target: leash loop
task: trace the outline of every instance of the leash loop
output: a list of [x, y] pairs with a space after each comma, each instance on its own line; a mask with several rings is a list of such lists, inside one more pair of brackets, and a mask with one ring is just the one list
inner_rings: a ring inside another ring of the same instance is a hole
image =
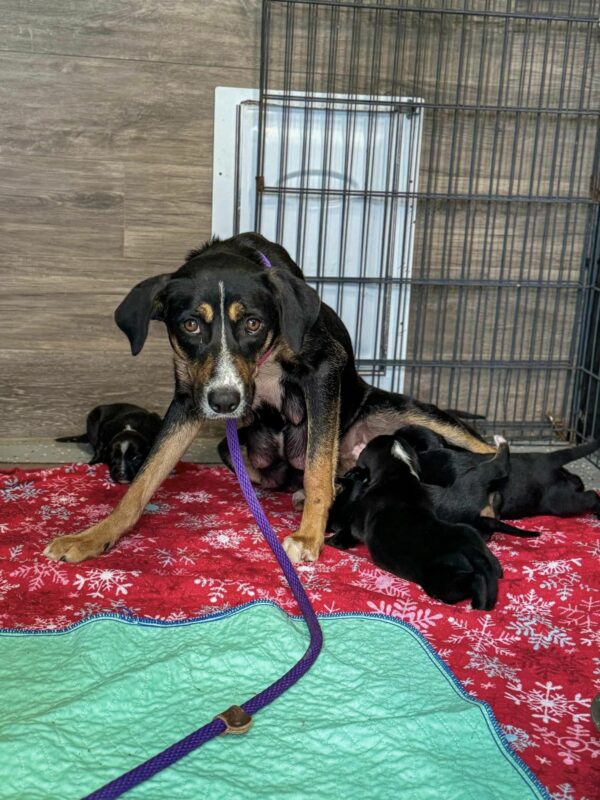
[[248, 714], [239, 706], [233, 705], [225, 711], [215, 717], [215, 719], [219, 719], [223, 721], [227, 727], [221, 735], [234, 734], [238, 735], [246, 733], [251, 727], [253, 723], [253, 718]]

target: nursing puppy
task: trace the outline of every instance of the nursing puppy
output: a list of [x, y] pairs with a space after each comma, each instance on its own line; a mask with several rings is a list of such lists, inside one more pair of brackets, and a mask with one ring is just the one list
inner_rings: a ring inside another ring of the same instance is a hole
[[[495, 456], [486, 458], [480, 464], [457, 475], [453, 481], [446, 486], [431, 485], [421, 482], [437, 516], [446, 522], [467, 524], [475, 528], [487, 542], [496, 531], [526, 538], [539, 537], [539, 532], [521, 529], [506, 523], [496, 517], [502, 501], [502, 488], [508, 479], [510, 467], [510, 452], [506, 442], [497, 437], [498, 450]], [[356, 510], [356, 502], [361, 502], [368, 480], [368, 474], [365, 469], [358, 466], [338, 479], [338, 492], [329, 516], [328, 530], [338, 531], [347, 526]], [[416, 426], [408, 426], [397, 431], [394, 436], [406, 450], [407, 445], [413, 448], [415, 458], [414, 469], [422, 478], [417, 446], [421, 443], [421, 436], [429, 432]], [[388, 459], [388, 454], [384, 451], [384, 458]]]
[[420, 585], [430, 596], [451, 604], [467, 599], [471, 600], [473, 608], [489, 610], [494, 607], [497, 596], [497, 583], [502, 574], [500, 563], [489, 550], [476, 530], [469, 525], [446, 522], [437, 515], [428, 492], [418, 477], [416, 454], [409, 445], [392, 436], [385, 435], [374, 438], [361, 453], [352, 477], [355, 492], [350, 519], [336, 520], [336, 503], [334, 503], [331, 516], [336, 527], [342, 522], [335, 535], [326, 542], [344, 548], [361, 541], [366, 544], [375, 563], [384, 569]]
[[[501, 502], [498, 508], [499, 516], [508, 520], [541, 515], [572, 516], [593, 512], [600, 517], [600, 499], [595, 491], [586, 490], [581, 479], [564, 468], [566, 464], [591, 454], [600, 448], [600, 439], [573, 447], [558, 449], [550, 453], [511, 453], [509, 477], [500, 490]], [[425, 483], [446, 487], [468, 471], [481, 465], [487, 457], [453, 446], [435, 432], [419, 426], [412, 426], [404, 434], [417, 452], [422, 479]]]
[[[247, 449], [247, 462], [246, 467], [253, 482], [265, 489], [289, 492], [295, 492], [303, 487], [303, 475], [301, 470], [296, 468], [293, 463], [298, 459], [304, 460], [305, 432], [289, 421], [276, 409], [267, 404], [261, 404], [252, 411], [252, 424], [238, 429], [239, 444]], [[218, 452], [224, 464], [233, 472], [233, 466], [226, 437], [218, 445]], [[294, 441], [299, 445], [294, 449]]]
[[56, 438], [57, 442], [88, 442], [94, 450], [89, 464], [104, 463], [108, 465], [111, 479], [117, 483], [130, 483], [138, 472], [149, 453], [163, 423], [160, 416], [136, 405], [123, 403], [96, 406], [88, 415], [86, 422], [86, 433], [76, 436]]
[[428, 493], [437, 514], [446, 521], [471, 524], [487, 541], [496, 531], [526, 538], [533, 538], [540, 536], [538, 532], [521, 529], [506, 523], [498, 518], [503, 499], [503, 492], [509, 480], [512, 458], [508, 445], [502, 437], [494, 437], [498, 449], [495, 457], [486, 456], [464, 471], [458, 470], [447, 475], [443, 486], [427, 482], [428, 471], [423, 467], [422, 460], [434, 469], [440, 469], [435, 460], [439, 457], [439, 449], [422, 449], [439, 444], [439, 437], [421, 426], [406, 426], [395, 432], [394, 436], [412, 447], [416, 454], [419, 475]]

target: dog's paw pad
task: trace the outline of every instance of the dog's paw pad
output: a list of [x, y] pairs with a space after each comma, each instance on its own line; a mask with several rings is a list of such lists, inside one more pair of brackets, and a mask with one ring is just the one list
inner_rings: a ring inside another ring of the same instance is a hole
[[309, 546], [305, 541], [297, 539], [293, 536], [289, 536], [284, 539], [283, 544], [284, 549], [290, 560], [294, 563], [299, 563], [304, 561], [313, 562], [318, 559], [320, 548]]

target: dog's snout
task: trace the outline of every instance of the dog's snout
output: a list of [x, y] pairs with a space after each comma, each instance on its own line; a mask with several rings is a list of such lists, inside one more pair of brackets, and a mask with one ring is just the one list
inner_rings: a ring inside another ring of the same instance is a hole
[[229, 387], [212, 389], [208, 394], [208, 402], [212, 410], [220, 414], [230, 414], [236, 411], [240, 404], [241, 400], [241, 394], [237, 389]]

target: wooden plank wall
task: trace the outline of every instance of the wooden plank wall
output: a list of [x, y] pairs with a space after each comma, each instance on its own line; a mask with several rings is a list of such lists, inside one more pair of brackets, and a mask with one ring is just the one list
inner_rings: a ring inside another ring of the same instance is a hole
[[142, 278], [177, 267], [185, 253], [210, 235], [212, 170], [213, 92], [216, 85], [258, 86], [260, 0], [158, 0], [149, 4], [146, 0], [61, 0], [49, 3], [44, 0], [0, 0], [0, 437], [52, 437], [76, 430], [93, 404], [127, 399], [161, 411], [167, 406], [172, 390], [170, 351], [160, 324], [155, 322], [148, 345], [136, 359], [131, 357], [126, 339], [113, 324], [112, 313], [128, 289]]
[[[134, 359], [112, 320], [113, 310], [135, 281], [176, 267], [184, 254], [210, 234], [214, 86], [259, 86], [260, 0], [103, 0], [102, 4], [88, 0], [0, 0], [0, 437], [50, 437], [72, 431], [95, 403], [126, 399], [163, 411], [171, 395], [170, 351], [158, 322], [143, 353]], [[551, 53], [544, 70], [538, 60], [545, 47], [531, 49], [531, 25], [477, 20], [406, 13], [382, 29], [379, 12], [364, 16], [358, 60], [353, 61], [342, 37], [332, 63], [330, 29], [307, 18], [306, 8], [298, 7], [294, 32], [295, 64], [307, 66], [306, 30], [318, 30], [319, 44], [313, 54], [314, 90], [347, 91], [355, 67], [360, 75], [353, 90], [425, 97], [432, 102], [519, 104], [525, 71], [529, 95], [541, 104], [578, 105], [583, 90], [590, 105], [598, 100], [598, 81], [580, 79], [584, 64], [599, 65], [589, 57], [590, 35], [554, 25], [545, 49]], [[508, 115], [478, 114], [477, 119], [450, 111], [425, 111], [420, 189], [429, 193], [527, 193], [532, 185], [538, 194], [580, 192], [591, 162], [596, 118], [543, 118], [545, 151], [536, 150], [536, 120], [524, 126]], [[501, 209], [491, 224], [488, 204], [453, 203], [451, 228], [446, 225], [446, 203], [419, 200], [414, 265], [415, 276], [424, 280], [443, 278], [576, 278], [579, 270], [586, 214], [553, 207], [531, 221], [526, 206]], [[459, 290], [425, 285], [412, 293], [420, 312], [413, 318], [408, 354], [416, 360], [506, 358], [509, 346], [516, 357], [530, 343], [534, 358], [569, 354], [571, 344], [559, 332], [572, 330], [575, 294], [571, 289], [541, 298], [538, 290], [488, 290], [472, 289], [461, 297]], [[481, 372], [460, 383], [443, 370], [413, 371], [413, 389], [424, 399], [483, 410], [493, 397], [502, 415], [540, 417], [550, 401], [560, 405], [562, 374], [532, 402], [531, 383], [499, 380], [498, 373]], [[536, 301], [548, 335], [537, 337], [524, 312], [527, 296]], [[552, 274], [560, 252], [546, 248], [549, 230], [560, 247], [571, 248], [560, 275]], [[589, 0], [558, 0], [552, 13], [586, 12]], [[281, 89], [281, 57], [273, 53], [270, 84]], [[271, 20], [281, 43], [285, 37], [285, 15]], [[403, 42], [400, 62], [390, 58], [399, 35]], [[350, 10], [338, 12], [337, 25], [355, 19]], [[317, 76], [335, 63], [335, 82]], [[307, 88], [301, 71], [287, 88]], [[462, 147], [450, 157], [457, 125]], [[457, 354], [456, 343], [465, 332], [464, 341], [473, 343]], [[560, 85], [565, 66], [569, 80], [564, 97]], [[507, 235], [512, 249], [508, 261], [502, 254]], [[435, 333], [441, 315], [446, 321], [442, 338]], [[527, 249], [517, 250], [527, 227]], [[521, 328], [512, 323], [520, 306]], [[481, 79], [491, 94], [481, 94]], [[489, 0], [472, 0], [485, 8]]]

